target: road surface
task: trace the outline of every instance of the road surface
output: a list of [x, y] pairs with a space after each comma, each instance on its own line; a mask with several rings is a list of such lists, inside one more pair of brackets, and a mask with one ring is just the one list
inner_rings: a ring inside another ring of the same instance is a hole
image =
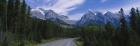
[[37, 46], [75, 46], [76, 45], [75, 42], [75, 38], [70, 38], [66, 39], [63, 39], [54, 41], [47, 43], [39, 45]]

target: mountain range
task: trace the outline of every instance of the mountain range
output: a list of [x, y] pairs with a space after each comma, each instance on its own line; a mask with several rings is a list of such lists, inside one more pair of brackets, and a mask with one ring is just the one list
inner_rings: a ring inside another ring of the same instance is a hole
[[[69, 20], [67, 16], [63, 15], [60, 15], [53, 11], [54, 10], [48, 10], [41, 9], [37, 10], [33, 10], [31, 13], [33, 17], [34, 16], [40, 19], [53, 21], [54, 22], [57, 24], [60, 24], [66, 27], [69, 27], [69, 25], [70, 27], [75, 26], [83, 26], [91, 24], [105, 25], [106, 24], [109, 22], [113, 24], [114, 26], [118, 26], [119, 25], [119, 21], [120, 17], [119, 13], [113, 13], [109, 11], [104, 14], [100, 12], [97, 12], [89, 11], [82, 16], [80, 20], [77, 21], [73, 20]], [[126, 18], [127, 22], [129, 22], [129, 16], [128, 15], [124, 15]], [[71, 26], [70, 25], [71, 25], [73, 26]]]

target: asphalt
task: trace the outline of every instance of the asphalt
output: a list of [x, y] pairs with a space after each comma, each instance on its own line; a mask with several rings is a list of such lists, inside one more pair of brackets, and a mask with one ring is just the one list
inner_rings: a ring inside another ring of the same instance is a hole
[[40, 46], [75, 46], [76, 45], [75, 42], [75, 38], [68, 38], [66, 39], [56, 40], [48, 43], [37, 45]]

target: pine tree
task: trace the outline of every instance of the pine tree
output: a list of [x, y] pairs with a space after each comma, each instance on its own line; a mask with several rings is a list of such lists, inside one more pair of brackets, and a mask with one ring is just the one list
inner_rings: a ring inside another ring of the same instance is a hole
[[15, 0], [15, 13], [17, 17], [18, 15], [19, 17], [21, 8], [21, 4], [20, 0]]
[[21, 9], [21, 20], [23, 31], [25, 31], [24, 27], [25, 28], [26, 28], [25, 23], [26, 25], [26, 18], [30, 15], [27, 15], [27, 11], [28, 13], [27, 9], [28, 11], [27, 6], [27, 5], [25, 1], [26, 0], [22, 0]]
[[15, 5], [15, 0], [8, 0], [8, 7], [7, 8], [9, 22], [10, 20], [14, 15], [14, 13], [15, 9], [14, 11]]
[[124, 12], [122, 8], [121, 8], [119, 12], [120, 14], [120, 31], [121, 29], [119, 36], [119, 41], [120, 39], [119, 45], [122, 46], [128, 46], [128, 41], [129, 37], [127, 31], [127, 24], [124, 16]]
[[6, 13], [6, 9], [7, 3], [6, 5], [7, 1], [5, 0], [0, 0], [0, 17], [4, 16]]
[[27, 13], [30, 17], [31, 13], [30, 14], [31, 11], [31, 7], [29, 5], [27, 9]]
[[15, 11], [15, 16], [14, 21], [16, 21], [12, 23], [14, 23], [14, 26], [15, 28], [13, 32], [17, 32], [19, 29], [20, 24], [19, 26], [20, 23], [18, 22], [20, 21], [20, 17], [19, 17], [21, 13], [20, 14], [21, 8], [21, 4], [20, 0], [15, 0], [15, 9], [14, 7]]
[[124, 16], [124, 12], [122, 8], [121, 8], [119, 12], [120, 14], [120, 27], [121, 25], [120, 30], [123, 31], [127, 31], [127, 24]]
[[115, 27], [113, 26], [111, 22], [108, 22], [105, 26], [106, 31], [104, 35], [107, 36], [104, 38], [111, 39], [112, 37], [112, 35], [116, 33]]
[[15, 27], [13, 22], [15, 22], [15, 16], [16, 18], [15, 13], [16, 15], [15, 8], [15, 0], [8, 0], [7, 11], [7, 18], [6, 23], [7, 21], [6, 26], [7, 24], [7, 30], [11, 30], [13, 32], [15, 28], [13, 27]]
[[26, 15], [27, 11], [27, 5], [25, 0], [22, 0], [21, 11], [23, 14], [24, 15]]
[[140, 12], [138, 8], [136, 10], [137, 16], [140, 16]]
[[132, 8], [130, 14], [131, 18], [130, 16], [130, 21], [131, 27], [132, 29], [130, 30], [135, 31], [136, 31], [136, 12], [135, 8]]
[[140, 27], [139, 29], [140, 25], [140, 13], [138, 7], [136, 10], [136, 29], [138, 34], [140, 35]]
[[7, 11], [7, 1], [5, 0], [0, 0], [0, 31], [3, 31], [1, 30], [6, 31], [6, 23], [5, 25], [6, 21]]

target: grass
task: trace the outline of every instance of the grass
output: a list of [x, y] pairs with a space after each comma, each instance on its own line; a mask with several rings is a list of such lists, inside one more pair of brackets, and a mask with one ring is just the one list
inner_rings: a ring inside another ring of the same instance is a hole
[[49, 39], [45, 39], [40, 42], [42, 43], [32, 42], [34, 41], [30, 42], [32, 41], [29, 42], [25, 42], [27, 43], [26, 46], [36, 46], [40, 44], [43, 44], [56, 40], [61, 38], [51, 38]]
[[83, 41], [80, 40], [82, 39], [77, 39], [76, 42], [76, 46], [83, 46]]
[[41, 44], [42, 42], [42, 44], [45, 43], [50, 42], [56, 40], [61, 39], [59, 38], [50, 38], [52, 39], [42, 40]]

